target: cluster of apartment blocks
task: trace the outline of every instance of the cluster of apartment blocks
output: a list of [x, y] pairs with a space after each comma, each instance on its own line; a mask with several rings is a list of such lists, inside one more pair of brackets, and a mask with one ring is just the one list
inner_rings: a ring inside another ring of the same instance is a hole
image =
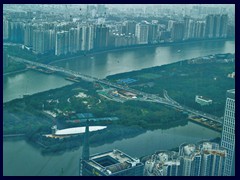
[[49, 20], [51, 16], [44, 19], [24, 18], [15, 18], [15, 20], [8, 15], [3, 17], [3, 38], [13, 42], [21, 43], [23, 44], [37, 54], [42, 54], [54, 51], [55, 55], [60, 55], [70, 53], [75, 53], [81, 51], [87, 51], [111, 48], [129, 46], [143, 44], [152, 44], [164, 42], [177, 42], [187, 40], [198, 39], [221, 38], [226, 38], [228, 35], [228, 14], [218, 14], [212, 15], [206, 15], [205, 19], [199, 20], [189, 17], [185, 17], [182, 21], [176, 20], [169, 20], [167, 24], [161, 24], [156, 20], [152, 20], [152, 22], [144, 21], [138, 22], [130, 20], [131, 21], [123, 21], [119, 22], [113, 21], [106, 22], [103, 17], [101, 21], [92, 18], [85, 22], [81, 22], [70, 20], [63, 22]]
[[225, 161], [227, 154], [226, 150], [219, 147], [218, 143], [204, 142], [197, 145], [193, 144], [182, 144], [179, 148], [179, 152], [169, 151], [161, 151], [154, 154], [145, 164], [144, 175], [151, 176], [223, 176]]

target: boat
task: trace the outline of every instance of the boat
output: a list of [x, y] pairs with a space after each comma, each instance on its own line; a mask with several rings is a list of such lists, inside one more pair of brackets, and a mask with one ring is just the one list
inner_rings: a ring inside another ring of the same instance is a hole
[[180, 50], [176, 51], [179, 53], [182, 51]]

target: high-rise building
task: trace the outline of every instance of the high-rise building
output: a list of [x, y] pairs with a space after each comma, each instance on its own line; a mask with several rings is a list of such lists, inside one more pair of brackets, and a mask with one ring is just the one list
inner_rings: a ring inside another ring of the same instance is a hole
[[76, 44], [77, 48], [77, 51], [88, 51], [93, 49], [94, 47], [94, 26], [92, 25], [80, 25], [79, 27], [78, 25], [77, 32], [77, 46]]
[[214, 16], [214, 24], [213, 33], [213, 37], [218, 38], [220, 37], [220, 30], [221, 18], [220, 14], [218, 14]]
[[227, 37], [228, 27], [228, 15], [227, 14], [223, 14], [221, 17], [220, 32], [220, 37], [225, 38]]
[[180, 145], [178, 153], [173, 151], [162, 151], [155, 153], [157, 154], [152, 155], [150, 159], [146, 161], [144, 171], [144, 175], [151, 176], [223, 176], [223, 170], [225, 165], [225, 161], [227, 153], [225, 149], [219, 147], [219, 144], [210, 142], [201, 142], [196, 145], [194, 144], [185, 144]]
[[196, 24], [196, 28], [195, 37], [196, 39], [200, 39], [204, 38], [205, 23], [204, 21], [197, 21]]
[[72, 53], [76, 53], [77, 51], [77, 28], [71, 28], [69, 31], [69, 52]]
[[9, 40], [12, 42], [19, 43], [23, 43], [24, 41], [24, 23], [19, 21], [10, 21], [9, 24]]
[[180, 170], [180, 159], [179, 161], [177, 152], [171, 151], [161, 151], [157, 153], [152, 155], [150, 159], [147, 161], [146, 161], [144, 169], [144, 175], [147, 176], [179, 176], [181, 171]]
[[147, 44], [148, 42], [148, 38], [149, 28], [147, 24], [138, 23], [136, 26], [136, 29], [135, 34], [137, 38], [137, 43], [140, 44]]
[[189, 18], [191, 17], [186, 16], [185, 18], [184, 16], [184, 40], [190, 39], [189, 38], [190, 31], [189, 33], [190, 26], [189, 28], [190, 24], [190, 21], [193, 21]]
[[224, 171], [223, 175], [226, 176], [236, 175], [235, 174], [235, 89], [231, 89], [233, 90], [228, 90], [226, 96], [226, 100], [225, 109], [223, 126], [221, 142], [221, 147], [225, 148], [227, 150], [227, 154]]
[[8, 39], [9, 37], [9, 22], [4, 16], [3, 21], [3, 39]]
[[109, 33], [109, 29], [110, 28], [106, 27], [106, 25], [99, 25], [95, 27], [96, 31], [95, 32], [95, 42], [94, 40], [95, 44], [94, 47], [96, 49], [103, 49], [108, 47]]
[[49, 40], [49, 47], [51, 51], [54, 51], [55, 50], [56, 40], [56, 31], [52, 29], [53, 30], [49, 30], [50, 35]]
[[214, 15], [210, 14], [211, 15], [206, 16], [206, 22], [205, 33], [205, 37], [208, 38], [213, 38], [213, 34], [214, 24]]
[[144, 164], [140, 162], [140, 160], [132, 157], [119, 150], [115, 149], [109, 152], [101, 153], [90, 156], [89, 160], [83, 160], [82, 163], [84, 175], [93, 176], [142, 176], [143, 172]]
[[64, 54], [67, 54], [69, 51], [69, 31], [65, 31], [63, 32], [64, 34], [64, 40], [65, 38], [64, 45]]
[[134, 34], [135, 36], [136, 26], [136, 22], [134, 21], [127, 21], [126, 24], [126, 33], [127, 35], [132, 34], [130, 35]]
[[181, 41], [183, 40], [184, 34], [184, 23], [182, 22], [174, 22], [172, 28], [171, 33], [171, 37], [172, 41], [176, 42]]
[[82, 28], [83, 30], [82, 26], [78, 26], [77, 29], [77, 48], [76, 46], [77, 50], [77, 51], [81, 51], [82, 49], [82, 40], [83, 32]]
[[171, 31], [173, 26], [173, 24], [177, 21], [171, 20], [169, 20], [168, 23], [167, 27], [167, 31]]
[[219, 144], [215, 143], [204, 142], [200, 147], [202, 155], [201, 172], [201, 176], [223, 176], [225, 162], [226, 156], [226, 150], [224, 149], [219, 148]]
[[4, 49], [3, 52], [3, 70], [8, 67], [9, 61], [8, 55], [6, 51]]
[[94, 47], [94, 26], [90, 25], [88, 25], [86, 31], [86, 48], [84, 48], [88, 51], [93, 49]]
[[56, 35], [56, 40], [55, 51], [55, 55], [60, 56], [58, 55], [66, 54], [68, 53], [69, 45], [69, 32], [67, 31], [60, 31], [62, 32], [57, 32]]
[[41, 29], [33, 30], [33, 42], [32, 46], [33, 50], [36, 54], [43, 54], [49, 51], [50, 49], [49, 43], [50, 37], [50, 32], [49, 30], [45, 30], [40, 28]]
[[81, 45], [81, 50], [85, 51], [86, 49], [86, 38], [87, 34], [86, 36], [87, 31], [87, 27], [85, 26], [83, 26], [81, 27], [82, 31], [82, 35], [81, 40], [82, 38]]
[[150, 24], [149, 27], [148, 38], [148, 42], [152, 44], [155, 43], [157, 43], [158, 33], [158, 24]]
[[206, 20], [205, 35], [206, 38], [226, 38], [227, 36], [228, 19], [228, 15], [224, 14], [220, 15], [221, 14], [211, 14], [206, 16]]
[[201, 165], [201, 154], [199, 149], [197, 149], [196, 145], [192, 144], [186, 144], [188, 145], [183, 144], [185, 145], [181, 145], [179, 149], [180, 161], [182, 168], [182, 172], [179, 173], [183, 176], [198, 176], [200, 175]]
[[33, 43], [33, 34], [34, 26], [31, 24], [25, 24], [24, 31], [24, 45], [30, 47], [32, 47]]

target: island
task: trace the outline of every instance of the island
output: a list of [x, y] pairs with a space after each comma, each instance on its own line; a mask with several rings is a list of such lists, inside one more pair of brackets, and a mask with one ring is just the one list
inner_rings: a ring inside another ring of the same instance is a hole
[[[80, 79], [73, 84], [52, 90], [31, 95], [27, 95], [20, 99], [16, 99], [3, 104], [4, 108], [3, 115], [3, 133], [4, 137], [18, 136], [24, 136], [29, 142], [42, 148], [42, 152], [46, 153], [51, 152], [58, 152], [74, 148], [78, 148], [83, 142], [83, 134], [66, 137], [49, 137], [45, 134], [52, 134], [52, 126], [57, 125], [58, 129], [62, 129], [78, 127], [84, 127], [87, 119], [92, 126], [104, 126], [108, 127], [100, 131], [95, 131], [90, 133], [90, 141], [91, 147], [121, 139], [135, 136], [147, 131], [158, 129], [165, 129], [178, 126], [183, 126], [187, 124], [190, 119], [201, 124], [206, 120], [202, 119], [180, 109], [164, 104], [147, 101], [143, 101], [141, 95], [137, 95], [126, 90], [122, 90], [115, 88], [96, 82], [88, 82]], [[167, 65], [118, 74], [107, 77], [106, 80], [111, 82], [143, 92], [156, 95], [162, 97], [167, 94], [169, 98], [182, 105], [217, 116], [220, 118], [224, 115], [225, 97], [226, 90], [231, 89], [235, 87], [235, 76], [232, 75], [235, 70], [235, 54], [216, 54], [192, 59], [184, 60]], [[208, 105], [201, 105], [195, 101], [197, 95], [211, 99], [212, 103]], [[221, 129], [221, 127], [211, 127], [214, 129]], [[210, 127], [209, 123], [205, 125]], [[195, 119], [200, 119], [199, 122]]]

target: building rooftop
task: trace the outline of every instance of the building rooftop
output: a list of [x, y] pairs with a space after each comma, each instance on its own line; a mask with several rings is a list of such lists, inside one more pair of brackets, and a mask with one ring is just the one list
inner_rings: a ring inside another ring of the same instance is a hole
[[138, 164], [142, 164], [139, 159], [137, 159], [133, 158], [126, 154], [120, 151], [121, 150], [114, 149], [114, 150], [109, 152], [98, 154], [91, 156], [90, 160], [89, 160], [88, 164], [102, 172], [108, 175], [127, 169], [131, 167], [137, 166]]
[[199, 98], [206, 101], [210, 101], [212, 100], [206, 97], [197, 95], [197, 98]]
[[232, 90], [227, 90], [227, 97], [234, 99], [235, 99], [235, 89], [230, 89]]
[[[63, 135], [67, 135], [80, 134], [85, 132], [85, 127], [76, 127], [72, 128], [69, 128], [60, 130], [56, 130], [55, 135], [59, 135], [59, 136]], [[94, 131], [102, 130], [103, 129], [107, 128], [107, 126], [89, 126], [89, 132]]]

